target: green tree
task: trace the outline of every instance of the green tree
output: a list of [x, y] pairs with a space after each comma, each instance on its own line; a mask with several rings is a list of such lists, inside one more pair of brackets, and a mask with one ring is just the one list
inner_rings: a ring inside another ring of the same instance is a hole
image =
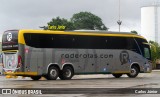
[[153, 64], [154, 69], [155, 68], [157, 59], [160, 59], [160, 47], [158, 43], [153, 41], [149, 41], [149, 42], [151, 45], [151, 56]]
[[131, 33], [138, 34], [138, 32], [134, 30], [132, 31], [131, 32]]
[[46, 30], [57, 30], [61, 31], [66, 30], [74, 30], [74, 28], [73, 23], [69, 21], [66, 19], [58, 17], [55, 18], [53, 18], [50, 22], [49, 21], [47, 27], [45, 26], [46, 27], [42, 27]]
[[103, 23], [101, 18], [89, 12], [79, 12], [81, 13], [74, 14], [71, 19], [72, 20], [68, 20], [63, 18], [58, 17], [54, 18], [49, 22], [48, 21], [47, 26], [39, 27], [42, 28], [45, 30], [77, 30], [81, 29], [96, 30], [108, 30], [108, 29]]
[[72, 18], [71, 17], [71, 21], [74, 25], [75, 29], [79, 30], [80, 29], [96, 30], [108, 30], [108, 29], [103, 23], [101, 18], [89, 12], [82, 12], [74, 14]]

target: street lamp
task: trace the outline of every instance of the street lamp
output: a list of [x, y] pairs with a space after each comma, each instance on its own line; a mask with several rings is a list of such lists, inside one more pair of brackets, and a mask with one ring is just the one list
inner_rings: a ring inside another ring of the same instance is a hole
[[120, 18], [117, 22], [119, 26], [119, 33], [120, 31], [120, 27], [122, 23], [122, 21], [120, 21]]
[[122, 23], [122, 21], [120, 19], [120, 0], [119, 1], [119, 20], [117, 22], [119, 26], [119, 33], [120, 31], [120, 27]]

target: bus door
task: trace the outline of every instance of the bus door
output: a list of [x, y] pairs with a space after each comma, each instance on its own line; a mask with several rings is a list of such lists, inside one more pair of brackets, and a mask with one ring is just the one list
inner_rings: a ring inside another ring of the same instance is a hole
[[145, 59], [146, 57], [145, 62], [145, 68], [144, 66], [145, 70], [145, 71], [150, 72], [152, 70], [151, 57], [150, 45], [144, 43], [143, 46], [144, 44], [143, 48], [144, 46], [144, 51], [143, 51]]

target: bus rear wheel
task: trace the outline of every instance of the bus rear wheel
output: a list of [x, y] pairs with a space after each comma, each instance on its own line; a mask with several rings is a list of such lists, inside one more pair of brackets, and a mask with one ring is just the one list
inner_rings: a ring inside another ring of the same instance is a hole
[[122, 75], [123, 74], [111, 74], [116, 78], [120, 78]]
[[31, 79], [34, 80], [38, 80], [42, 77], [40, 76], [31, 76]]
[[74, 73], [74, 72], [73, 68], [69, 66], [65, 66], [61, 72], [59, 76], [60, 79], [63, 80], [69, 80], [73, 77]]
[[135, 66], [132, 66], [131, 69], [130, 73], [127, 74], [127, 76], [131, 78], [135, 78], [139, 73], [139, 69]]
[[57, 68], [58, 67], [53, 66], [49, 67], [48, 72], [48, 74], [44, 77], [48, 80], [56, 80], [59, 74], [59, 69]]

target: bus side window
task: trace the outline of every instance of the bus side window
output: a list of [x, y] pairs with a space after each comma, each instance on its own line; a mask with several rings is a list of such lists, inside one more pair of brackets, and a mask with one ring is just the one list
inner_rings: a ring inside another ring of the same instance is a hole
[[127, 49], [127, 42], [125, 37], [113, 37], [111, 36], [106, 38], [107, 41], [106, 46], [107, 44], [107, 49]]
[[141, 54], [137, 44], [135, 40], [133, 39], [135, 38], [127, 38], [127, 49], [135, 52]]

